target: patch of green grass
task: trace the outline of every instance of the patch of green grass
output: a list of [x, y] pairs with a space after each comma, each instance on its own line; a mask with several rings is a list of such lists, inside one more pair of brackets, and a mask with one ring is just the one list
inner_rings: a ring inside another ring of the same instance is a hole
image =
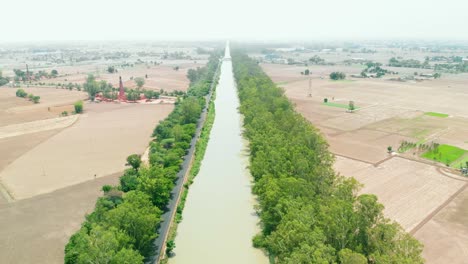
[[424, 115], [436, 117], [445, 118], [449, 116], [448, 114], [439, 113], [435, 112], [425, 112]]
[[421, 157], [428, 159], [437, 161], [446, 164], [452, 164], [452, 163], [460, 158], [467, 153], [468, 153], [468, 151], [465, 150], [454, 146], [448, 145], [441, 145], [436, 149], [434, 149], [429, 151], [422, 154]]
[[456, 168], [457, 168], [457, 169], [461, 167], [461, 166], [466, 167], [466, 162], [468, 162], [468, 150], [467, 153], [462, 157], [451, 164], [450, 165], [451, 167]]
[[[348, 109], [349, 107], [349, 105], [347, 104], [342, 104], [338, 103], [328, 102], [327, 103], [323, 102], [322, 104], [328, 106], [341, 108]], [[353, 110], [356, 110], [360, 108], [355, 105], [355, 109]]]

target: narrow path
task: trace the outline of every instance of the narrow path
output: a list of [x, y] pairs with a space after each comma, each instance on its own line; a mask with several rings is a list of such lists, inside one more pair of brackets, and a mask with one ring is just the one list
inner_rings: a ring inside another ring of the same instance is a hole
[[198, 120], [196, 132], [195, 136], [191, 140], [190, 148], [182, 164], [181, 169], [177, 175], [176, 185], [171, 193], [171, 198], [167, 206], [168, 210], [162, 215], [162, 221], [157, 231], [159, 235], [154, 242], [155, 250], [155, 254], [147, 263], [158, 263], [165, 253], [166, 242], [170, 228], [170, 226], [175, 214], [180, 196], [183, 190], [183, 185], [185, 181], [185, 176], [189, 173], [195, 150], [196, 143], [201, 134], [201, 132], [205, 122], [207, 114], [207, 109], [211, 100], [215, 82], [219, 71], [219, 66], [214, 76], [210, 89], [210, 93], [206, 97], [206, 105], [202, 112], [200, 119]]

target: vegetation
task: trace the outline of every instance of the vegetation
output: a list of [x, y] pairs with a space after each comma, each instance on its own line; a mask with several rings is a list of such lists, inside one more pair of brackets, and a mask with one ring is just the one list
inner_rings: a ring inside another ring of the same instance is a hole
[[[340, 108], [349, 109], [349, 103], [347, 104], [343, 104], [331, 102], [328, 101], [328, 98], [326, 103], [324, 99], [324, 102], [322, 104], [327, 106], [336, 107]], [[358, 108], [355, 104], [354, 106], [354, 110], [358, 109], [359, 107]]]
[[117, 71], [114, 66], [108, 66], [107, 71], [109, 73], [113, 73], [117, 72]]
[[28, 98], [28, 99], [36, 104], [40, 102], [40, 96], [34, 96], [36, 95], [26, 93], [23, 89], [18, 89], [16, 92], [16, 96], [19, 97], [24, 98]]
[[432, 67], [429, 64], [429, 59], [427, 58], [422, 64], [420, 61], [412, 59], [405, 60], [401, 58], [396, 58], [394, 57], [390, 59], [389, 62], [388, 66], [397, 67], [417, 68], [423, 68], [428, 69]]
[[381, 63], [371, 62], [367, 62], [366, 64], [366, 68], [361, 72], [361, 76], [364, 77], [368, 77], [372, 75], [370, 74], [375, 74], [375, 78], [379, 78], [390, 72], [388, 70], [381, 68], [382, 64]]
[[332, 72], [330, 75], [330, 79], [335, 80], [344, 80], [346, 78], [346, 74], [342, 72]]
[[153, 251], [152, 246], [153, 240], [157, 237], [156, 229], [160, 222], [160, 218], [163, 211], [167, 210], [166, 206], [168, 202], [184, 157], [195, 134], [197, 122], [205, 102], [204, 96], [208, 94], [211, 82], [219, 60], [213, 56], [208, 63], [206, 73], [196, 83], [191, 83], [188, 93], [179, 101], [171, 114], [156, 127], [153, 133], [155, 140], [150, 143], [149, 165], [141, 165], [138, 155], [132, 155], [127, 160], [132, 167], [126, 170], [120, 179], [120, 184], [110, 189], [106, 187], [104, 195], [98, 199], [94, 212], [88, 215], [80, 230], [71, 237], [65, 249], [65, 263], [143, 263], [144, 258], [148, 258]]
[[284, 95], [282, 90], [273, 83], [262, 71], [255, 61], [242, 54], [233, 53], [234, 74], [237, 82], [241, 104], [240, 110], [244, 116], [245, 135], [250, 142], [250, 170], [255, 182], [253, 190], [259, 199], [258, 212], [261, 218], [262, 230], [253, 240], [255, 246], [266, 249], [274, 262], [281, 263], [424, 263], [421, 256], [422, 245], [407, 233], [397, 224], [391, 222], [383, 216], [383, 207], [377, 200], [377, 196], [367, 194], [357, 195], [359, 184], [356, 180], [337, 175], [333, 170], [333, 156], [329, 153], [327, 144], [317, 129], [295, 111], [293, 106]]
[[145, 79], [141, 77], [138, 77], [134, 79], [135, 82], [138, 88], [142, 88], [145, 83]]
[[431, 148], [426, 152], [422, 155], [422, 157], [428, 159], [433, 160], [444, 163], [448, 166], [452, 163], [460, 158], [468, 152], [465, 150], [454, 146], [442, 144], [443, 145], [435, 144], [434, 143], [434, 147]]
[[79, 114], [83, 112], [83, 101], [79, 100], [81, 101], [76, 102], [74, 105], [75, 113]]
[[424, 115], [436, 117], [445, 118], [449, 116], [448, 114], [439, 113], [435, 112], [427, 112], [425, 113], [424, 114]]
[[[193, 162], [192, 163], [187, 181], [184, 185], [184, 187], [179, 203], [177, 207], [176, 215], [174, 221], [171, 225], [168, 237], [168, 241], [167, 248], [171, 247], [175, 247], [175, 242], [169, 243], [170, 241], [174, 241], [176, 234], [177, 226], [182, 220], [182, 213], [184, 208], [190, 185], [192, 184], [194, 179], [197, 175], [200, 169], [202, 160], [203, 160], [209, 140], [209, 136], [214, 122], [215, 116], [215, 111], [214, 100], [216, 95], [214, 90], [213, 91], [212, 97], [207, 110], [207, 114], [206, 119], [199, 138], [196, 144]], [[217, 81], [217, 76], [215, 77], [216, 81], [212, 85], [212, 89], [216, 89]], [[167, 257], [160, 262], [163, 263], [167, 263]], [[171, 253], [169, 251], [167, 254]], [[195, 81], [199, 78], [196, 78]]]
[[16, 92], [16, 96], [18, 97], [25, 98], [29, 95], [22, 89], [18, 89]]
[[354, 102], [355, 101], [349, 101], [348, 106], [348, 110], [350, 111], [354, 111], [356, 108]]
[[2, 86], [9, 83], [10, 81], [10, 79], [6, 77], [3, 77], [2, 71], [0, 69], [0, 86]]

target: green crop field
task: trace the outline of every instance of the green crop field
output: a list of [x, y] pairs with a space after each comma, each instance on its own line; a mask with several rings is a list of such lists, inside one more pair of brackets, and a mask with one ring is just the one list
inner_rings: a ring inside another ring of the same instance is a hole
[[468, 150], [467, 152], [464, 156], [459, 159], [458, 159], [451, 164], [451, 167], [455, 168], [466, 167], [466, 162], [468, 162]]
[[[323, 102], [322, 104], [328, 106], [341, 108], [348, 109], [349, 107], [349, 105], [347, 104], [342, 104], [338, 103], [328, 102], [327, 103]], [[355, 109], [353, 110], [357, 110], [359, 107], [358, 108], [355, 104]]]
[[451, 164], [455, 161], [459, 159], [468, 152], [468, 151], [465, 150], [454, 146], [446, 145], [440, 145], [438, 148], [424, 153], [421, 157], [428, 159], [437, 161], [446, 164]]
[[445, 118], [449, 116], [448, 114], [439, 113], [435, 112], [425, 112], [424, 115], [436, 117]]

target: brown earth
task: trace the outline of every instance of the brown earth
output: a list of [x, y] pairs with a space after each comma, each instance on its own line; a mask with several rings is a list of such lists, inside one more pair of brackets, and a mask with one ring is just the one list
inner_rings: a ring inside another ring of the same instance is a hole
[[85, 112], [74, 125], [64, 130], [38, 145], [15, 160], [0, 172], [0, 177], [3, 183], [15, 199], [22, 199], [45, 193], [71, 185], [77, 184], [94, 178], [122, 171], [125, 167], [125, 159], [129, 154], [136, 153], [142, 154], [150, 140], [150, 136], [157, 123], [168, 115], [173, 110], [173, 105], [108, 104], [103, 103], [99, 104], [85, 104]]
[[[454, 145], [468, 150], [468, 109], [466, 105], [468, 98], [466, 87], [467, 74], [445, 75], [441, 79], [418, 82], [397, 82], [384, 79], [354, 79], [336, 82], [328, 80], [329, 73], [333, 71], [343, 71], [348, 74], [361, 72], [361, 67], [339, 66], [308, 66], [312, 73], [312, 91], [309, 90], [309, 78], [299, 74], [306, 67], [284, 65], [262, 64], [263, 69], [278, 85], [284, 88], [286, 96], [295, 104], [298, 111], [323, 133], [330, 145], [330, 150], [338, 156], [335, 165], [337, 171], [346, 176], [354, 177], [365, 185], [360, 192], [376, 194], [385, 207], [384, 215], [398, 222], [408, 231], [416, 231], [415, 235], [425, 246], [423, 254], [428, 263], [465, 263], [468, 258], [468, 231], [466, 227], [468, 207], [468, 188], [459, 194], [468, 179], [446, 172], [437, 165], [430, 162], [413, 160], [418, 158], [410, 153], [403, 154], [408, 158], [396, 157], [390, 159], [386, 150], [389, 145], [396, 151], [401, 141], [422, 142], [435, 142]], [[323, 98], [328, 98], [330, 102], [345, 104], [352, 100], [360, 109], [352, 113], [347, 113], [344, 109], [322, 105]], [[449, 114], [448, 118], [425, 116], [423, 112], [437, 112]], [[399, 68], [399, 71], [411, 72], [411, 70]]]
[[8, 204], [0, 204], [0, 254], [2, 263], [16, 264], [31, 263], [43, 264], [63, 263], [64, 253], [64, 248], [70, 236], [80, 228], [86, 214], [93, 211], [96, 198], [102, 195], [101, 187], [106, 184], [116, 185], [121, 172], [115, 174], [87, 181], [83, 183], [65, 188], [46, 194]]
[[58, 117], [61, 112], [66, 110], [70, 112], [73, 110], [73, 105], [75, 102], [87, 98], [86, 94], [82, 92], [51, 88], [23, 88], [28, 94], [31, 93], [41, 97], [39, 104], [35, 104], [24, 98], [18, 98], [15, 94], [18, 89], [8, 88], [2, 88], [0, 94], [0, 127], [12, 124], [16, 124], [33, 121]]

